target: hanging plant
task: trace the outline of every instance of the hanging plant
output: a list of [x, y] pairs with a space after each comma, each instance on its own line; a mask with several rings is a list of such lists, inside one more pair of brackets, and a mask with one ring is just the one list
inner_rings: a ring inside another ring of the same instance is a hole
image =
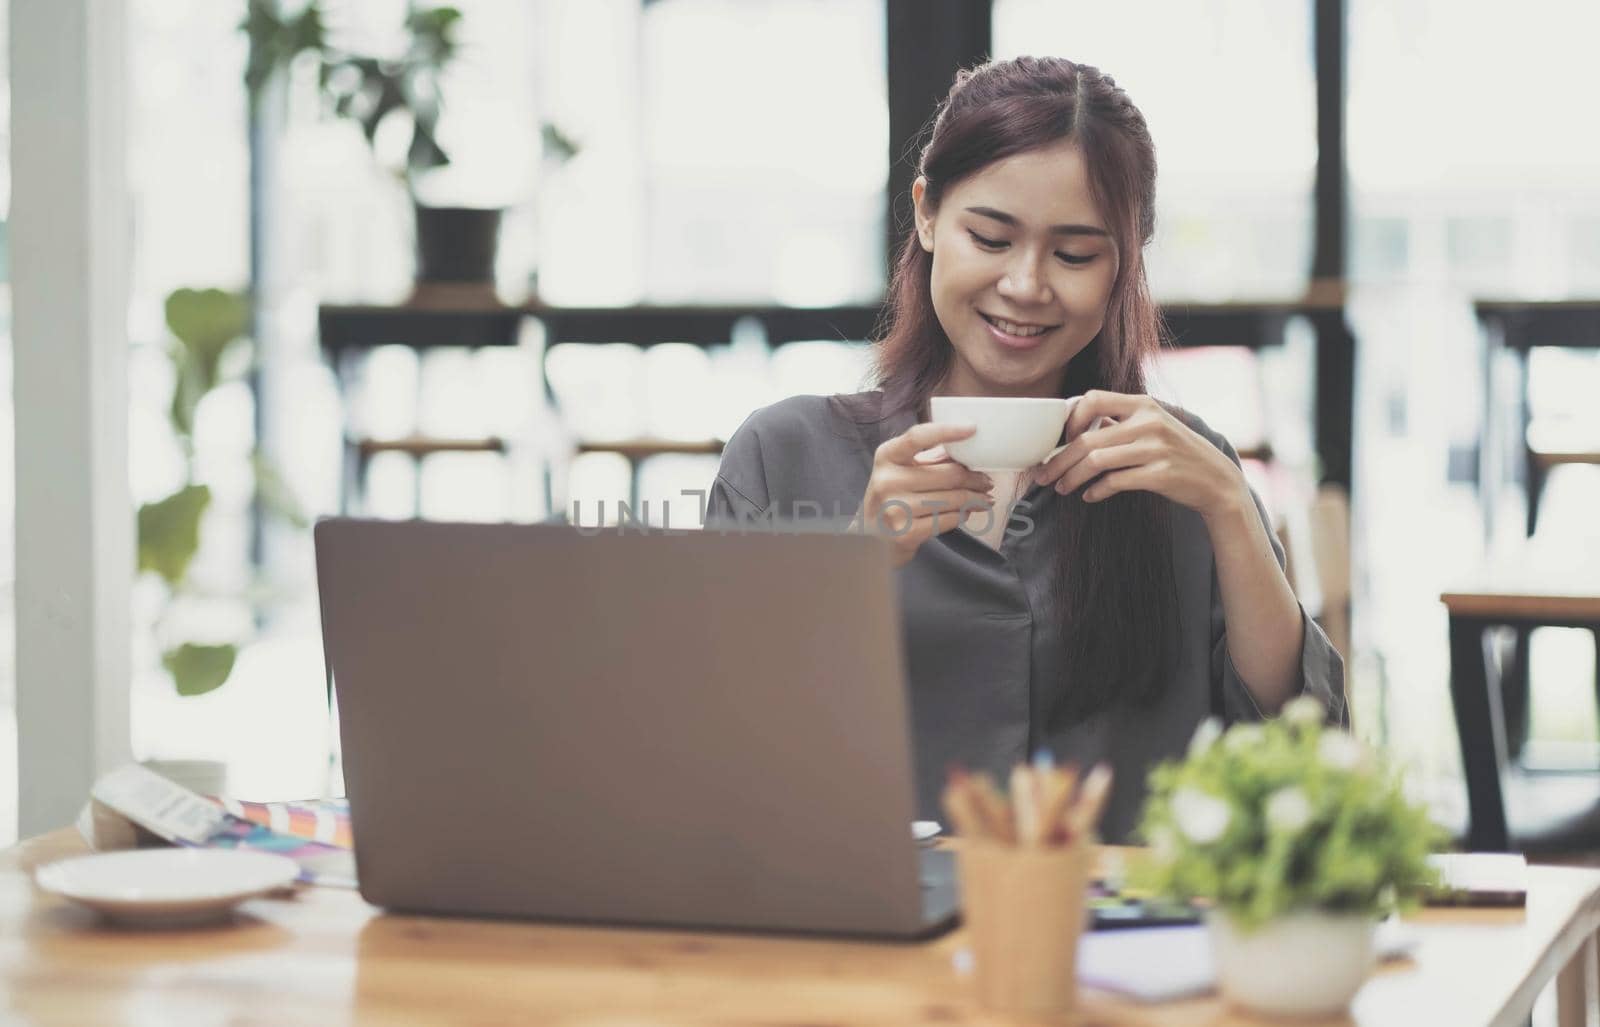
[[[201, 525], [213, 499], [208, 486], [195, 480], [195, 413], [203, 397], [219, 386], [246, 376], [251, 362], [247, 332], [250, 308], [246, 295], [217, 289], [178, 289], [168, 296], [165, 306], [166, 323], [171, 335], [166, 350], [174, 371], [174, 385], [168, 420], [184, 457], [184, 481], [167, 497], [141, 505], [137, 512], [138, 570], [161, 578], [169, 597], [157, 625], [168, 623], [175, 600], [196, 591], [188, 573], [200, 545]], [[222, 685], [231, 674], [241, 640], [218, 644], [182, 641], [163, 651], [162, 662], [180, 695], [201, 695]], [[273, 464], [258, 449], [250, 454], [256, 490], [264, 512], [303, 531], [309, 521]]]
[[254, 108], [275, 71], [286, 68], [302, 53], [314, 53], [319, 64], [318, 83], [323, 98], [335, 115], [355, 119], [370, 147], [374, 145], [380, 125], [397, 111], [409, 115], [412, 135], [401, 176], [410, 184], [413, 175], [449, 164], [449, 158], [437, 141], [437, 126], [441, 111], [440, 78], [458, 52], [456, 33], [462, 12], [449, 6], [408, 10], [405, 21], [407, 44], [404, 53], [392, 58], [347, 52], [330, 44], [321, 3], [314, 0], [294, 16], [280, 15], [273, 0], [250, 0], [242, 27], [251, 42], [244, 81]]

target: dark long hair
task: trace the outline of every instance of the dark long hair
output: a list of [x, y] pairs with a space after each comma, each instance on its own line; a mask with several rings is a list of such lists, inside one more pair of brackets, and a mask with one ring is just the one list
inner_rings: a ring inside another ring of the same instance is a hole
[[[1064, 141], [1075, 144], [1085, 156], [1092, 195], [1115, 240], [1120, 260], [1100, 334], [1068, 364], [1061, 387], [1064, 398], [1092, 389], [1145, 393], [1144, 361], [1162, 345], [1163, 325], [1148, 288], [1142, 252], [1154, 233], [1155, 152], [1144, 118], [1109, 75], [1063, 59], [1024, 57], [961, 71], [936, 117], [917, 169], [926, 180], [925, 203], [935, 210], [947, 189], [997, 161]], [[1058, 501], [1062, 546], [1056, 583], [1069, 678], [1055, 707], [1079, 716], [1126, 703], [1142, 704], [1160, 695], [1171, 673], [1178, 627], [1168, 501], [1149, 492], [1131, 491], [1088, 505], [1076, 493]], [[920, 410], [951, 369], [952, 348], [937, 319], [931, 294], [932, 255], [923, 249], [912, 226], [898, 255], [876, 347], [875, 376], [885, 395], [884, 411]]]

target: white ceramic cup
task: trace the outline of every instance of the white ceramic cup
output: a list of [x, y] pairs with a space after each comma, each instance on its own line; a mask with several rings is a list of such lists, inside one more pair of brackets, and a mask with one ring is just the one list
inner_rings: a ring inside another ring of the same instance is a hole
[[945, 449], [953, 459], [973, 470], [986, 471], [1024, 471], [1048, 459], [1065, 447], [1059, 443], [1068, 418], [1077, 399], [1014, 397], [933, 396], [930, 401], [931, 419], [934, 423], [974, 425], [978, 431], [967, 439], [945, 443]]

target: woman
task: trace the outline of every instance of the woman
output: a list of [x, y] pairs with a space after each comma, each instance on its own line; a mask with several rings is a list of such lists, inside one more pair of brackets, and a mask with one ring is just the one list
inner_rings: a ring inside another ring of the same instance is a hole
[[[939, 113], [912, 189], [915, 222], [898, 257], [876, 359], [877, 390], [852, 396], [790, 398], [753, 414], [729, 441], [709, 500], [708, 521], [824, 509], [859, 510], [857, 525], [891, 541], [899, 575], [921, 815], [936, 817], [944, 772], [953, 763], [999, 774], [1040, 748], [1061, 760], [1110, 762], [1117, 783], [1102, 824], [1103, 838], [1120, 842], [1136, 823], [1151, 764], [1181, 754], [1203, 718], [1260, 719], [1302, 691], [1319, 697], [1335, 721], [1345, 719], [1342, 660], [1300, 607], [1282, 573], [1283, 558], [1229, 443], [1192, 416], [1148, 397], [1142, 368], [1160, 344], [1160, 320], [1147, 286], [1142, 250], [1154, 233], [1155, 156], [1143, 117], [1108, 75], [1062, 59], [1019, 58], [961, 73]], [[1080, 397], [1067, 421], [1067, 449], [1026, 474], [987, 476], [950, 460], [941, 447], [975, 429], [926, 423], [932, 395]], [[1001, 513], [960, 519], [949, 511], [976, 504]]]

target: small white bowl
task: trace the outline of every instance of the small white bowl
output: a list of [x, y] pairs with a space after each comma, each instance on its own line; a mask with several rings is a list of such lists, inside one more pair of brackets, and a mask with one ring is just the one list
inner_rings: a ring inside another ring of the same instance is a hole
[[301, 872], [294, 861], [282, 855], [244, 850], [181, 848], [156, 848], [108, 852], [66, 859], [36, 869], [35, 882], [42, 889], [88, 907], [119, 923], [153, 927], [188, 926], [224, 920], [238, 902], [291, 885]]
[[1076, 398], [936, 396], [930, 399], [931, 420], [938, 423], [975, 425], [978, 431], [968, 439], [945, 443], [945, 449], [953, 459], [973, 470], [988, 471], [1024, 471], [1048, 459], [1056, 449]]

